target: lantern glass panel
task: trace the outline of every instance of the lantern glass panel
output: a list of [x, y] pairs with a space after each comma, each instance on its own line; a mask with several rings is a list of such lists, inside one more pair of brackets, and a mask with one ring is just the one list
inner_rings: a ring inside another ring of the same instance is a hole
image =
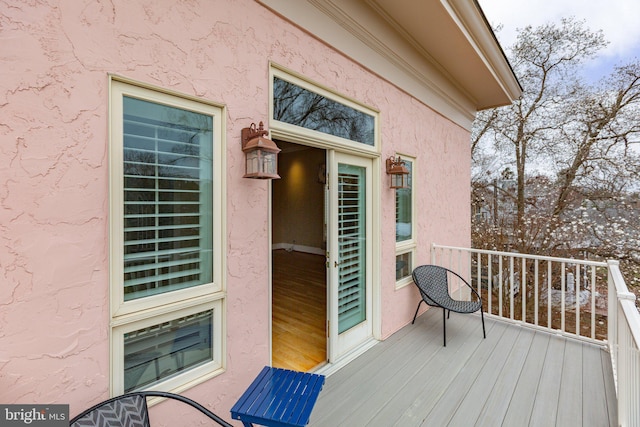
[[277, 157], [276, 153], [264, 151], [262, 152], [263, 160], [263, 172], [270, 175], [277, 174]]
[[404, 186], [404, 174], [394, 174], [392, 175], [391, 176], [392, 184], [392, 188], [403, 188]]
[[258, 173], [260, 169], [260, 165], [259, 152], [258, 150], [254, 151], [246, 152], [246, 174], [253, 174]]

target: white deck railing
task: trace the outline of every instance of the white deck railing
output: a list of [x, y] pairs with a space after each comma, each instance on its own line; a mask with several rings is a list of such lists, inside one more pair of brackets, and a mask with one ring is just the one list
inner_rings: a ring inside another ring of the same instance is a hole
[[618, 418], [620, 426], [640, 426], [640, 314], [635, 305], [635, 295], [629, 291], [619, 269], [618, 261], [609, 261], [609, 311], [608, 340], [617, 392], [618, 402]]
[[[635, 305], [635, 295], [629, 291], [620, 272], [617, 261], [602, 262], [443, 246], [433, 244], [431, 255], [431, 262], [454, 270], [466, 278], [482, 297], [485, 313], [536, 328], [546, 329], [554, 333], [607, 345], [610, 352], [618, 400], [618, 421], [620, 426], [640, 427], [640, 314]], [[462, 299], [464, 286], [451, 285]]]
[[432, 245], [432, 263], [444, 266], [462, 273], [483, 298], [484, 310], [489, 314], [505, 319], [551, 330], [556, 333], [591, 341], [604, 342], [607, 334], [607, 300], [608, 286], [607, 263], [601, 262], [550, 257], [513, 253]]

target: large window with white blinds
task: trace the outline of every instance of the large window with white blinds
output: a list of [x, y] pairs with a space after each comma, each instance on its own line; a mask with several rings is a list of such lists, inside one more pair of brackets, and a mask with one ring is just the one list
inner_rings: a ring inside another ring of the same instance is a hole
[[207, 115], [126, 96], [123, 99], [124, 107], [123, 170], [124, 182], [124, 297], [128, 300], [212, 282], [212, 166], [213, 117]]
[[148, 388], [172, 390], [211, 376], [223, 368], [222, 309], [223, 300], [222, 263], [223, 234], [221, 230], [222, 195], [222, 108], [212, 104], [113, 79], [111, 95], [111, 218], [112, 378], [113, 394]]

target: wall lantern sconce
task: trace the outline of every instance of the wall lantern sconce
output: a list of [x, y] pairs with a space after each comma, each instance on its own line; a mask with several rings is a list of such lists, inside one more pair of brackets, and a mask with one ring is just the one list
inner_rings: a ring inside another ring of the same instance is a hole
[[242, 149], [246, 157], [246, 166], [244, 178], [267, 179], [279, 179], [280, 177], [277, 172], [277, 161], [278, 153], [281, 151], [273, 141], [266, 137], [268, 131], [263, 129], [263, 122], [260, 122], [258, 128], [253, 122], [249, 128], [243, 128], [241, 132], [242, 145]]
[[408, 188], [408, 179], [409, 171], [405, 165], [405, 163], [400, 156], [396, 157], [390, 156], [386, 161], [386, 172], [390, 175], [391, 179], [390, 188], [395, 189]]

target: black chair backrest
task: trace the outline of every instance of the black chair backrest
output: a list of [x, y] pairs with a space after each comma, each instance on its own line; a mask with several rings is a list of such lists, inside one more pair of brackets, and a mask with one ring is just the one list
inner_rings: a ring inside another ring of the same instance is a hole
[[415, 268], [412, 274], [414, 282], [419, 289], [422, 296], [429, 305], [441, 306], [447, 302], [450, 298], [449, 294], [447, 274], [448, 270], [442, 267], [433, 265], [424, 265]]
[[150, 427], [146, 397], [158, 397], [176, 400], [189, 405], [202, 413], [218, 424], [225, 427], [233, 427], [233, 426], [200, 404], [184, 396], [167, 392], [155, 391], [141, 391], [126, 394], [109, 399], [94, 406], [84, 411], [69, 421], [71, 427]]
[[97, 427], [150, 427], [149, 423], [148, 410], [145, 396], [140, 394], [131, 394], [117, 397], [106, 401], [90, 409], [72, 420], [70, 427], [94, 426]]

